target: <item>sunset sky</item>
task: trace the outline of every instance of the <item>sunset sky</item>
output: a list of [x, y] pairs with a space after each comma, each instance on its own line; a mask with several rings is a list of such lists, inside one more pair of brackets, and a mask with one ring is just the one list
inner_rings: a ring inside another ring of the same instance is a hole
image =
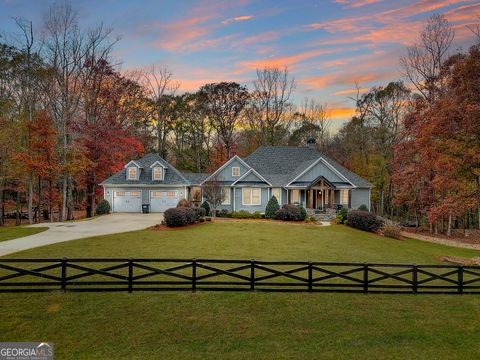
[[[183, 1], [79, 0], [72, 2], [79, 13], [81, 23], [87, 25], [102, 21], [123, 37], [113, 55], [122, 62], [123, 70], [138, 68], [154, 63], [167, 65], [173, 72], [183, 91], [193, 91], [206, 82], [235, 81], [250, 86], [256, 68], [270, 65], [287, 66], [297, 82], [295, 101], [299, 104], [305, 96], [313, 97], [329, 104], [336, 127], [352, 113], [353, 102], [348, 98], [354, 95], [355, 80], [364, 89], [400, 78], [399, 57], [405, 53], [405, 47], [415, 39], [426, 18], [436, 12], [444, 13], [456, 28], [455, 48], [467, 48], [473, 38], [466, 26], [480, 17], [480, 1], [458, 0], [373, 0], [267, 1], [256, 0], [212, 1]], [[0, 31], [14, 32], [11, 16], [21, 16], [34, 21], [34, 26], [40, 27], [42, 16], [51, 1], [0, 0]]]

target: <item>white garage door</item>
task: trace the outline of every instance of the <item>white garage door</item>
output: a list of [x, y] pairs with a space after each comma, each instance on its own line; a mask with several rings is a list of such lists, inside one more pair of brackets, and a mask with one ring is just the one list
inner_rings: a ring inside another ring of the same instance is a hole
[[177, 206], [179, 199], [179, 191], [162, 191], [156, 190], [150, 192], [150, 204], [151, 212], [163, 212], [169, 208], [172, 208]]
[[114, 196], [113, 203], [114, 204], [113, 209], [114, 212], [141, 212], [142, 199], [142, 195], [141, 191], [115, 191], [113, 195]]

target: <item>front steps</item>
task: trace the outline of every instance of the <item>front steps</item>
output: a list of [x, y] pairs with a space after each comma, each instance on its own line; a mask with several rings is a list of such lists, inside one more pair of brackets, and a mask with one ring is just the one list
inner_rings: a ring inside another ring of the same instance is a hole
[[318, 221], [329, 222], [335, 219], [336, 217], [336, 209], [332, 208], [325, 208], [324, 210], [318, 209], [306, 209], [308, 217], [313, 217]]

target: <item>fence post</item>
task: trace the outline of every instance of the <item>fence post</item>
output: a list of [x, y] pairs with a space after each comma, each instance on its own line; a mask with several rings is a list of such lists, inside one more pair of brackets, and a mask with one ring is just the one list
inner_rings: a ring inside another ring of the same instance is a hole
[[413, 294], [417, 294], [418, 290], [418, 271], [417, 266], [415, 263], [412, 268], [412, 290]]
[[255, 260], [253, 259], [251, 259], [250, 264], [250, 290], [253, 291], [254, 291], [255, 287]]
[[192, 292], [196, 292], [196, 268], [197, 262], [195, 258], [193, 258], [192, 261]]
[[464, 271], [462, 270], [464, 270], [463, 266], [459, 266], [458, 269], [458, 293], [463, 294], [464, 288], [464, 281], [463, 277]]
[[368, 293], [369, 289], [368, 288], [368, 281], [369, 269], [369, 265], [368, 263], [364, 263], [363, 270], [363, 289], [364, 293]]
[[134, 259], [130, 258], [128, 260], [128, 292], [131, 293], [132, 293], [133, 287], [133, 260]]
[[309, 261], [308, 266], [308, 291], [311, 292], [312, 292], [313, 288], [313, 268], [312, 263], [313, 262]]
[[61, 289], [64, 291], [62, 292], [66, 292], [66, 286], [67, 268], [67, 257], [63, 257], [61, 261]]

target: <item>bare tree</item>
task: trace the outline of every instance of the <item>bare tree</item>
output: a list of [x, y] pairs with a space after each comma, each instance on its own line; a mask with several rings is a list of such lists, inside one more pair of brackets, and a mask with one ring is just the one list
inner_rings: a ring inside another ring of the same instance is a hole
[[152, 65], [144, 71], [144, 85], [149, 90], [150, 96], [154, 106], [154, 116], [156, 124], [157, 140], [157, 151], [162, 157], [166, 158], [167, 154], [167, 141], [171, 126], [169, 119], [168, 113], [171, 108], [171, 98], [179, 88], [180, 84], [173, 80], [173, 74], [166, 66], [162, 67], [156, 65]]
[[480, 43], [480, 14], [477, 14], [478, 20], [478, 22], [474, 24], [467, 26], [470, 31], [475, 35], [479, 43]]
[[213, 176], [205, 182], [202, 186], [202, 195], [210, 205], [212, 210], [213, 217], [217, 216], [216, 215], [216, 210], [219, 205], [223, 202], [225, 198], [225, 194], [222, 189], [221, 184], [221, 180], [218, 176]]
[[45, 36], [42, 54], [50, 70], [50, 76], [44, 85], [46, 93], [49, 99], [49, 106], [56, 123], [62, 146], [61, 152], [61, 160], [64, 171], [62, 177], [62, 204], [60, 210], [60, 221], [73, 218], [73, 198], [72, 194], [73, 182], [69, 160], [72, 153], [71, 143], [74, 135], [71, 130], [72, 123], [81, 103], [84, 88], [95, 66], [86, 67], [93, 62], [98, 62], [108, 59], [111, 49], [118, 39], [111, 39], [112, 30], [104, 28], [102, 24], [83, 33], [78, 24], [77, 15], [70, 3], [52, 4], [44, 18], [44, 30]]
[[287, 66], [282, 70], [277, 67], [266, 67], [262, 69], [257, 69], [257, 78], [253, 83], [254, 87], [249, 114], [249, 122], [251, 127], [261, 133], [261, 142], [266, 145], [277, 145], [281, 142], [284, 129], [289, 127], [289, 122], [291, 118], [289, 113], [292, 108], [290, 98], [296, 86], [294, 78], [290, 78]]
[[211, 126], [215, 129], [219, 141], [225, 149], [225, 155], [227, 159], [232, 156], [235, 143], [235, 131], [243, 116], [249, 97], [248, 89], [234, 82], [222, 82], [218, 83], [207, 84], [201, 87], [199, 94], [202, 97], [206, 112], [209, 118]]
[[404, 75], [413, 85], [422, 96], [430, 103], [434, 101], [439, 91], [441, 78], [440, 75], [441, 67], [444, 61], [448, 57], [448, 53], [454, 38], [454, 30], [444, 15], [440, 14], [435, 14], [430, 17], [417, 42], [413, 45], [408, 47], [406, 56], [401, 57], [400, 62]]
[[314, 130], [309, 136], [311, 138], [315, 138], [317, 142], [319, 149], [324, 153], [327, 146], [330, 134], [329, 131], [331, 125], [330, 112], [326, 103], [319, 102], [314, 99], [305, 98], [304, 102], [302, 106], [301, 112], [304, 123], [310, 124], [310, 128]]

